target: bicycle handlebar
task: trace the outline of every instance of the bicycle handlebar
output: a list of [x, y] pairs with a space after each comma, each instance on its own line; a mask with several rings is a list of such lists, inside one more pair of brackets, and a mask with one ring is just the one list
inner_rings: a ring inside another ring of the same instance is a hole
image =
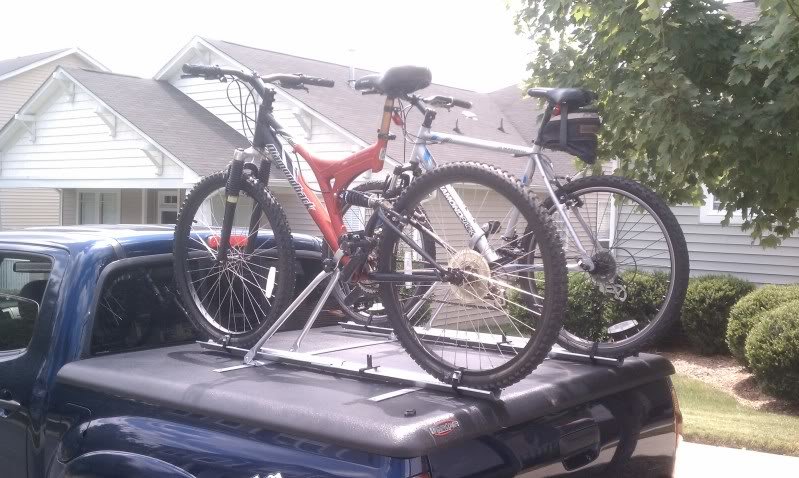
[[429, 104], [433, 106], [439, 106], [449, 108], [454, 107], [458, 107], [466, 109], [470, 109], [472, 107], [472, 103], [468, 101], [464, 100], [460, 100], [455, 98], [446, 96], [437, 95], [424, 98], [421, 98], [422, 101]]
[[259, 86], [256, 78], [266, 83], [277, 83], [284, 88], [301, 88], [306, 85], [325, 87], [333, 87], [336, 83], [332, 80], [322, 78], [306, 76], [302, 74], [276, 74], [264, 76], [257, 76], [254, 74], [249, 74], [238, 70], [222, 68], [218, 66], [184, 64], [182, 69], [186, 77], [202, 77], [207, 80], [212, 80], [219, 79], [228, 75], [239, 78], [257, 87]]

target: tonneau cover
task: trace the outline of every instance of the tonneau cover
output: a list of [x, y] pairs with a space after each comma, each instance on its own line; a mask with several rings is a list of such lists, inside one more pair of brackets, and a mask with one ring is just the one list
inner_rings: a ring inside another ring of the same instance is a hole
[[[502, 392], [500, 401], [493, 401], [422, 390], [379, 401], [368, 399], [404, 388], [398, 385], [336, 376], [279, 364], [272, 364], [220, 373], [213, 370], [241, 364], [240, 358], [204, 351], [196, 343], [85, 359], [68, 364], [59, 371], [59, 383], [192, 412], [206, 414], [320, 441], [387, 456], [410, 457], [427, 455], [432, 449], [465, 439], [487, 434], [670, 375], [675, 370], [667, 360], [659, 356], [647, 354], [629, 358], [618, 368], [548, 359], [526, 379]], [[366, 352], [373, 355], [375, 365], [419, 370], [397, 343], [381, 343], [365, 347], [333, 352], [327, 355], [365, 362]], [[376, 341], [375, 337], [344, 331], [337, 326], [312, 330], [304, 342], [302, 351], [312, 351]], [[269, 344], [287, 349], [296, 333], [278, 333]]]

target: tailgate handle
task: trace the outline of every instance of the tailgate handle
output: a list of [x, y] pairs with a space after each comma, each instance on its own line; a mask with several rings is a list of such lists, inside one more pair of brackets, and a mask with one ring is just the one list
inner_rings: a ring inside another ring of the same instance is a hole
[[594, 461], [599, 456], [600, 434], [598, 426], [592, 420], [586, 427], [573, 431], [562, 436], [559, 443], [563, 466], [568, 472], [584, 466]]

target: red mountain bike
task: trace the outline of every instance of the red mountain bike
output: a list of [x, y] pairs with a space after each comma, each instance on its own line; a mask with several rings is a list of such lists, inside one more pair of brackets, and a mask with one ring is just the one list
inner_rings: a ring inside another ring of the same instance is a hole
[[[215, 67], [184, 65], [186, 75], [240, 83], [261, 99], [250, 149], [237, 150], [228, 170], [203, 178], [186, 197], [176, 226], [174, 248], [176, 281], [195, 325], [215, 340], [238, 346], [253, 346], [250, 358], [322, 281], [330, 280], [300, 337], [305, 334], [339, 279], [359, 287], [359, 294], [378, 294], [399, 341], [421, 367], [441, 381], [477, 388], [501, 388], [521, 379], [544, 359], [560, 330], [566, 298], [566, 266], [560, 242], [550, 219], [519, 182], [500, 170], [478, 163], [452, 163], [423, 171], [415, 161], [394, 168], [381, 195], [349, 189], [358, 176], [368, 171], [382, 171], [395, 101], [431, 84], [431, 72], [425, 68], [399, 67], [362, 79], [357, 87], [386, 97], [376, 143], [344, 159], [320, 159], [293, 139], [273, 116], [275, 91], [266, 84], [273, 83], [284, 89], [318, 86], [333, 87], [333, 81], [301, 75], [260, 75]], [[281, 172], [321, 232], [334, 257], [324, 260], [324, 270], [294, 301], [295, 253], [286, 214], [267, 187], [273, 165]], [[299, 155], [311, 167], [320, 188], [321, 201], [303, 177], [296, 163]], [[347, 230], [347, 213], [369, 214], [363, 230]], [[517, 229], [524, 232], [512, 238], [501, 237], [514, 210], [519, 210]]]

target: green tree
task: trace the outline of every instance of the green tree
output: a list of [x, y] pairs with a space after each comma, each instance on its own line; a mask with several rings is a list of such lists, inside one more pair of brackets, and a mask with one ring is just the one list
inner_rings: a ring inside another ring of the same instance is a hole
[[518, 30], [535, 42], [534, 60], [528, 65], [530, 86], [581, 86], [599, 93], [598, 104], [605, 123], [600, 140], [600, 158], [619, 158], [619, 173], [643, 181], [672, 203], [701, 202], [703, 183], [727, 211], [727, 223], [737, 209], [744, 215], [743, 227], [765, 246], [775, 246], [799, 227], [799, 25], [798, 0], [760, 0], [761, 17], [749, 26], [740, 24], [726, 13], [722, 2], [713, 0], [604, 0], [600, 2], [560, 0], [522, 0], [516, 16]]

